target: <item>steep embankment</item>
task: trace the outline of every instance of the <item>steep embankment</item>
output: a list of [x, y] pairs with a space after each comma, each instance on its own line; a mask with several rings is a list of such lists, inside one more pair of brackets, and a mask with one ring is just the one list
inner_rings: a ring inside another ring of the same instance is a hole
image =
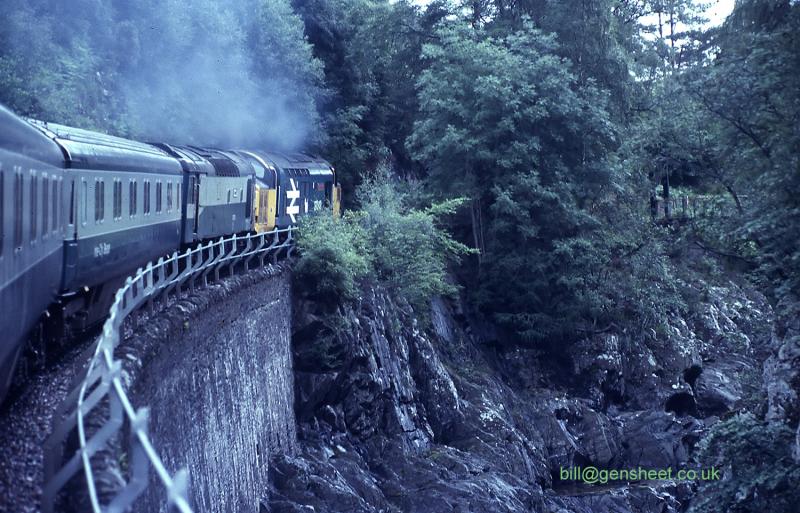
[[[431, 330], [423, 330], [409, 307], [381, 289], [368, 289], [357, 305], [341, 307], [335, 315], [307, 299], [297, 299], [293, 340], [297, 418], [301, 451], [298, 456], [278, 455], [274, 461], [270, 508], [273, 513], [317, 511], [340, 512], [519, 512], [523, 511], [644, 513], [684, 511], [696, 483], [674, 481], [600, 487], [574, 486], [559, 479], [560, 467], [595, 465], [600, 468], [682, 468], [691, 463], [697, 443], [717, 420], [736, 407], [758, 408], [763, 392], [761, 363], [773, 350], [771, 309], [762, 296], [731, 283], [724, 286], [699, 288], [691, 318], [675, 318], [663, 333], [603, 334], [567, 348], [558, 360], [534, 349], [505, 349], [496, 345], [492, 333], [454, 302], [434, 301]], [[788, 395], [792, 385], [774, 385], [775, 397]], [[772, 366], [785, 375], [789, 364], [784, 357]]]
[[[125, 340], [117, 350], [116, 356], [124, 362], [123, 370], [132, 404], [150, 408], [150, 438], [171, 475], [183, 468], [188, 469], [190, 502], [197, 512], [251, 512], [259, 510], [268, 478], [270, 457], [279, 452], [292, 452], [296, 445], [290, 342], [291, 305], [290, 274], [280, 267], [269, 267], [242, 275], [230, 277], [174, 300], [158, 314], [141, 318], [127, 327]], [[115, 475], [125, 472], [125, 437], [119, 436], [114, 447], [94, 463], [101, 494], [117, 488]], [[166, 500], [163, 487], [151, 471], [150, 485], [136, 504], [136, 511], [162, 511]], [[76, 489], [76, 510], [84, 511], [82, 487]]]

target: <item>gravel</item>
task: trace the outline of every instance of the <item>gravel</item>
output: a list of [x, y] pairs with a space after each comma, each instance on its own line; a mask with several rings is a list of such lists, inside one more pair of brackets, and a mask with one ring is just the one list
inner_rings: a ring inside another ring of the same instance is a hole
[[53, 414], [60, 403], [68, 393], [76, 372], [80, 371], [86, 360], [85, 350], [89, 345], [90, 341], [84, 341], [71, 349], [58, 361], [31, 378], [24, 388], [0, 407], [0, 512], [39, 512], [44, 481], [44, 444], [52, 429]]

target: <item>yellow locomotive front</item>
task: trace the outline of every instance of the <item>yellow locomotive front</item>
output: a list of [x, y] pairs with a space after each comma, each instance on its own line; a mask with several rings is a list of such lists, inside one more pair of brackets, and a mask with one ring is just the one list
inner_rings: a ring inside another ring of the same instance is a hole
[[271, 152], [257, 152], [243, 151], [238, 154], [248, 157], [254, 169], [252, 214], [253, 230], [257, 233], [262, 233], [296, 224], [300, 217], [329, 209], [336, 218], [341, 214], [342, 187], [336, 183], [334, 168], [327, 162], [319, 158], [299, 153], [286, 154]]
[[274, 229], [276, 225], [277, 203], [277, 189], [268, 187], [257, 179], [255, 186], [255, 190], [253, 210], [254, 229], [256, 233], [261, 233], [268, 232]]

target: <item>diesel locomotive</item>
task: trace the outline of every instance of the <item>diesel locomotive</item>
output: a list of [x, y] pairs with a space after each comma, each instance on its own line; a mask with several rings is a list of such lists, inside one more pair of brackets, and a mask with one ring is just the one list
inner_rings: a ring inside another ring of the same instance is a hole
[[208, 240], [243, 233], [261, 233], [294, 225], [303, 216], [317, 212], [339, 213], [342, 189], [336, 182], [334, 169], [327, 161], [307, 154], [215, 149], [159, 143], [144, 143], [62, 125], [22, 119], [0, 105], [0, 402], [4, 399], [13, 378], [15, 365], [34, 327], [46, 324], [64, 330], [82, 329], [96, 322], [125, 278], [147, 262]]

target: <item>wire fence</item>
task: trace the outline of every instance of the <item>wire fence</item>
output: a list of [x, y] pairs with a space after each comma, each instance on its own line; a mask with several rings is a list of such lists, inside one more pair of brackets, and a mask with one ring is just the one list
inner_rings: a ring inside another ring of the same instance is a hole
[[[289, 257], [293, 249], [293, 227], [266, 233], [225, 238], [179, 252], [137, 270], [117, 292], [85, 373], [80, 374], [77, 383], [56, 411], [53, 422], [53, 431], [45, 446], [45, 486], [41, 505], [44, 513], [54, 513], [62, 491], [82, 470], [89, 502], [94, 513], [114, 513], [127, 511], [146, 490], [152, 469], [166, 492], [166, 510], [191, 513], [188, 474], [184, 468], [171, 476], [148, 436], [148, 408], [134, 408], [127, 395], [121, 378], [122, 363], [114, 358], [114, 352], [121, 340], [121, 328], [126, 318], [144, 306], [153, 311], [170, 297], [180, 295], [184, 287], [194, 288], [219, 280], [220, 276], [262, 267], [270, 256], [271, 263], [276, 263], [283, 249]], [[129, 434], [129, 443], [125, 454], [118, 455], [117, 461], [126, 461], [127, 473], [106, 504], [102, 504], [92, 460], [121, 431]], [[97, 417], [103, 405], [108, 414], [98, 422], [86, 422], [92, 413]], [[67, 451], [68, 445], [75, 451]]]

